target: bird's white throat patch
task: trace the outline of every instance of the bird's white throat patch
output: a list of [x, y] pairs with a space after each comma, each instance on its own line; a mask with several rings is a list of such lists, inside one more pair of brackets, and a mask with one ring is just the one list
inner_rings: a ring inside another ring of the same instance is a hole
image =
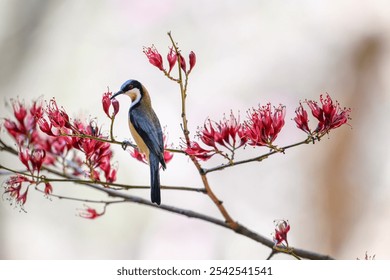
[[139, 103], [141, 99], [141, 93], [139, 89], [138, 88], [134, 88], [124, 93], [129, 96], [132, 102], [130, 106], [131, 109], [134, 105], [135, 105]]

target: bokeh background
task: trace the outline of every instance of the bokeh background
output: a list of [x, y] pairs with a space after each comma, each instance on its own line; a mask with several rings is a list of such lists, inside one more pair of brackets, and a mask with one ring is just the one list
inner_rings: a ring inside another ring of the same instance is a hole
[[[282, 218], [290, 220], [289, 242], [292, 246], [331, 255], [341, 259], [364, 258], [365, 251], [379, 259], [390, 259], [389, 152], [388, 148], [390, 97], [390, 2], [385, 0], [357, 1], [183, 1], [177, 0], [155, 1], [22, 1], [0, 0], [0, 71], [1, 117], [12, 116], [8, 99], [18, 97], [26, 102], [40, 97], [47, 100], [53, 97], [73, 116], [94, 117], [107, 129], [109, 123], [101, 108], [101, 97], [108, 87], [115, 92], [126, 79], [133, 78], [142, 81], [151, 93], [155, 110], [175, 147], [180, 143], [180, 103], [178, 87], [148, 62], [141, 49], [153, 43], [164, 57], [170, 45], [166, 32], [171, 30], [186, 58], [191, 49], [196, 53], [198, 62], [190, 78], [188, 102], [189, 125], [193, 136], [197, 126], [202, 125], [207, 117], [217, 120], [232, 110], [243, 118], [248, 108], [269, 102], [287, 106], [286, 124], [275, 144], [284, 145], [303, 140], [306, 135], [296, 128], [292, 119], [300, 100], [311, 99], [318, 100], [321, 93], [327, 92], [343, 106], [352, 107], [351, 127], [345, 126], [334, 131], [319, 143], [288, 150], [285, 155], [276, 155], [263, 162], [243, 165], [210, 175], [210, 184], [235, 220], [264, 235], [271, 237], [274, 219]], [[0, 199], [0, 259], [265, 259], [271, 250], [244, 237], [208, 223], [134, 204], [111, 205], [103, 218], [88, 220], [76, 216], [83, 203], [45, 198], [39, 193], [30, 190], [25, 213], [13, 207], [4, 199]], [[177, 154], [161, 176], [162, 184], [199, 187], [201, 183], [194, 166], [184, 157]], [[132, 158], [116, 146], [115, 157], [119, 165], [119, 182], [131, 184], [149, 184], [148, 168]], [[202, 194], [164, 191], [163, 202], [220, 217], [214, 205]], [[55, 193], [92, 198], [106, 197], [84, 188], [63, 183], [54, 185]], [[126, 119], [129, 100], [123, 97], [115, 128], [118, 139], [129, 138]], [[1, 164], [18, 167], [16, 159], [1, 153]], [[257, 155], [267, 150], [247, 148], [242, 157]], [[133, 193], [149, 198], [148, 190]], [[220, 161], [212, 161], [205, 166], [215, 165]], [[290, 258], [279, 255], [277, 259]]]

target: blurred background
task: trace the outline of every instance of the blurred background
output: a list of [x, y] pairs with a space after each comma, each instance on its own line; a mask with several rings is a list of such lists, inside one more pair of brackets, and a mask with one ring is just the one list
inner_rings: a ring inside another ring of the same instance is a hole
[[[358, 1], [181, 1], [177, 0], [155, 1], [22, 1], [0, 0], [0, 101], [1, 118], [12, 115], [8, 99], [18, 97], [27, 103], [40, 97], [45, 100], [55, 97], [70, 115], [90, 119], [96, 117], [104, 130], [108, 130], [109, 121], [101, 109], [101, 96], [108, 88], [115, 92], [125, 80], [132, 78], [142, 81], [151, 94], [154, 108], [175, 147], [181, 142], [179, 88], [148, 62], [141, 48], [154, 44], [165, 59], [170, 43], [166, 31], [171, 31], [186, 58], [191, 50], [197, 54], [197, 63], [190, 77], [188, 92], [188, 117], [192, 137], [208, 116], [217, 121], [225, 114], [240, 111], [243, 119], [247, 109], [269, 102], [287, 106], [286, 125], [275, 143], [280, 146], [304, 140], [305, 134], [297, 129], [292, 119], [300, 100], [311, 99], [318, 100], [321, 93], [327, 92], [343, 106], [352, 108], [351, 127], [344, 126], [332, 132], [319, 143], [297, 147], [260, 163], [253, 163], [210, 174], [209, 179], [212, 187], [234, 219], [253, 230], [271, 238], [274, 219], [287, 218], [292, 226], [288, 239], [291, 246], [330, 255], [340, 259], [364, 258], [365, 251], [379, 259], [390, 259], [389, 152], [388, 148], [390, 97], [390, 2], [384, 0]], [[45, 198], [39, 193], [30, 190], [24, 213], [0, 198], [0, 259], [265, 259], [269, 254], [269, 249], [249, 239], [208, 223], [130, 203], [110, 206], [106, 214], [95, 220], [86, 220], [77, 216], [84, 203]], [[193, 165], [183, 156], [175, 155], [167, 170], [161, 174], [162, 184], [201, 187], [201, 182]], [[119, 147], [115, 147], [115, 159], [119, 165], [118, 183], [149, 185], [149, 168], [136, 161]], [[205, 195], [163, 190], [163, 203], [194, 210], [221, 218], [216, 208]], [[54, 193], [89, 198], [107, 198], [86, 188], [64, 183], [54, 185]], [[127, 108], [130, 102], [127, 98], [120, 98], [121, 110], [117, 117], [115, 132], [118, 139], [129, 138], [127, 123]], [[238, 158], [263, 154], [266, 149], [248, 147]], [[18, 167], [18, 160], [1, 153], [0, 164]], [[149, 191], [131, 192], [148, 199]], [[214, 160], [204, 164], [209, 168], [221, 162]], [[290, 259], [278, 254], [275, 259]], [[89, 205], [99, 211], [101, 206]]]

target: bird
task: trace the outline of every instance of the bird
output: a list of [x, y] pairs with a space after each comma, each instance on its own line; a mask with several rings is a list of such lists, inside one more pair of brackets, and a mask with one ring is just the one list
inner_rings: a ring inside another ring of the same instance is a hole
[[147, 90], [139, 81], [130, 79], [123, 83], [119, 91], [112, 95], [111, 99], [123, 94], [129, 96], [131, 100], [128, 117], [129, 128], [132, 136], [135, 141], [140, 152], [144, 153], [150, 167], [151, 202], [159, 205], [161, 204], [160, 181], [160, 176], [159, 172], [161, 163], [162, 168], [165, 169], [166, 165], [164, 158], [164, 150], [163, 135], [160, 123], [158, 118], [152, 107], [150, 96]]

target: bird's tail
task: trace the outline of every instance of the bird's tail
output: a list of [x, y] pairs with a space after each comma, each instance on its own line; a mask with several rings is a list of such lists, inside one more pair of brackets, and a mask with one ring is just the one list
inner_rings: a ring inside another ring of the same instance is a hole
[[156, 204], [160, 205], [161, 202], [160, 187], [159, 164], [159, 158], [155, 155], [151, 153], [150, 152], [149, 159], [150, 168], [151, 186], [151, 201]]

